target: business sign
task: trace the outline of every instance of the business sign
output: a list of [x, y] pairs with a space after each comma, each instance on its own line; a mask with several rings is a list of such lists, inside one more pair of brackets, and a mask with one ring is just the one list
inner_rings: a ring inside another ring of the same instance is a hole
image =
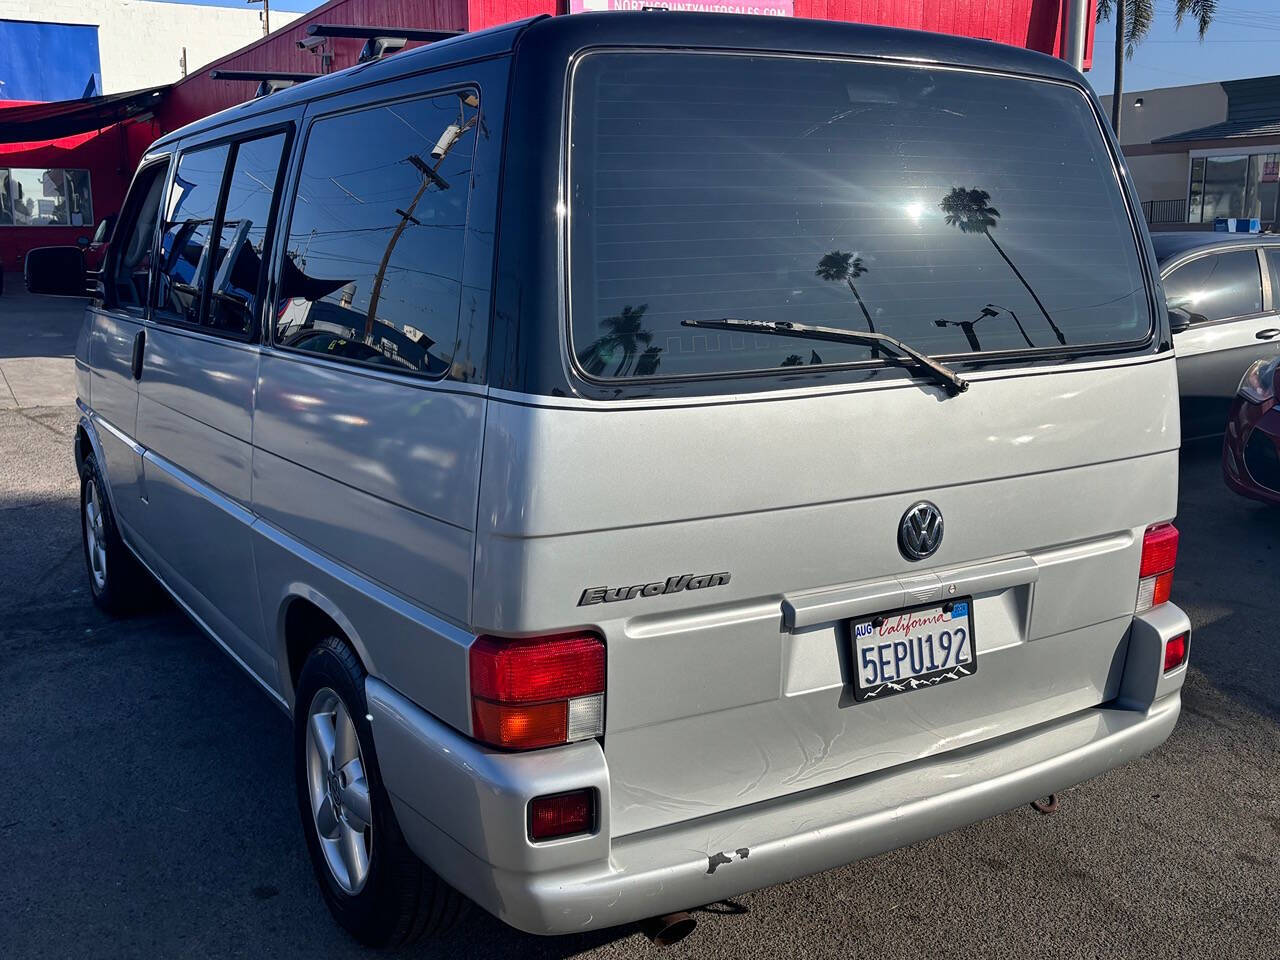
[[747, 14], [755, 15], [789, 17], [794, 15], [794, 0], [570, 0], [569, 13], [616, 11], [638, 11], [648, 9], [661, 9], [682, 12]]

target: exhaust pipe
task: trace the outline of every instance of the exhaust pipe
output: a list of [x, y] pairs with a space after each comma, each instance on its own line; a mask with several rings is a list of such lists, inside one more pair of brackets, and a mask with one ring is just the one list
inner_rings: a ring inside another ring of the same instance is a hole
[[696, 926], [697, 921], [687, 912], [680, 911], [661, 916], [650, 918], [641, 922], [640, 926], [645, 935], [657, 946], [670, 946], [684, 939]]

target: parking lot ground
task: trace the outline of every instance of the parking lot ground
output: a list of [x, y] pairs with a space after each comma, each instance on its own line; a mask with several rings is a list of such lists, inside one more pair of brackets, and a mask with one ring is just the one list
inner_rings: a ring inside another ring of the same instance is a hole
[[[235, 666], [171, 607], [125, 622], [99, 615], [88, 595], [78, 528], [78, 489], [70, 450], [76, 415], [69, 400], [46, 405], [21, 404], [0, 412], [0, 953], [7, 960], [50, 957], [351, 957], [368, 955], [331, 923], [314, 884], [293, 805], [288, 721]], [[1195, 628], [1183, 716], [1168, 744], [1146, 757], [1065, 793], [1060, 813], [1046, 817], [1024, 808], [910, 848], [703, 908], [697, 931], [664, 955], [676, 957], [998, 958], [1159, 957], [1268, 958], [1279, 957], [1280, 762], [1280, 512], [1234, 497], [1222, 484], [1212, 444], [1184, 451], [1179, 525], [1183, 537], [1173, 599], [1190, 612]], [[656, 951], [633, 926], [550, 940], [524, 936], [477, 910], [450, 936], [406, 953], [411, 958], [643, 957]], [[74, 302], [15, 315], [8, 293], [0, 301], [0, 357], [38, 357], [42, 341], [54, 359], [77, 323]], [[22, 396], [69, 396], [67, 383], [48, 382]], [[50, 365], [48, 377], [71, 376], [66, 363]]]

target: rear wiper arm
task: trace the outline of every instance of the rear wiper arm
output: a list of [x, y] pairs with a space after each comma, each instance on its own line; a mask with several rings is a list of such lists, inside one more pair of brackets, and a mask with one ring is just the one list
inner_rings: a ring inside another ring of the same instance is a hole
[[901, 356], [887, 358], [905, 366], [918, 368], [943, 385], [949, 397], [968, 390], [969, 383], [948, 367], [925, 355], [897, 338], [879, 332], [846, 330], [837, 328], [780, 321], [753, 320], [733, 317], [715, 319], [682, 321], [683, 326], [744, 332], [847, 343], [855, 343], [887, 347]]

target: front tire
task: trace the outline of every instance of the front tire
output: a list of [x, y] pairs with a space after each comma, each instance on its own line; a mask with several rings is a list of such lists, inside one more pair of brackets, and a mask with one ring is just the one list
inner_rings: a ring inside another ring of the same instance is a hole
[[112, 616], [124, 616], [139, 610], [154, 594], [155, 588], [150, 576], [125, 545], [121, 537], [106, 493], [107, 487], [94, 454], [90, 453], [83, 458], [80, 470], [81, 486], [81, 522], [82, 542], [92, 598], [98, 607]]
[[415, 856], [403, 838], [380, 775], [364, 691], [366, 673], [351, 647], [339, 637], [328, 637], [311, 651], [300, 673], [294, 709], [294, 750], [297, 799], [307, 847], [325, 902], [336, 921], [362, 944], [378, 948], [397, 948], [445, 931], [457, 921], [467, 902]]

